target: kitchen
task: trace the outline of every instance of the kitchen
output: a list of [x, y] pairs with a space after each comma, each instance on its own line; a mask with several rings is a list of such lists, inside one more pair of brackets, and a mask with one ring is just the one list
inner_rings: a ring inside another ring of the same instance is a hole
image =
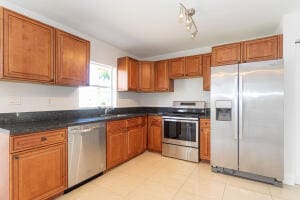
[[[2, 94], [0, 98], [0, 147], [2, 154], [0, 158], [0, 199], [209, 199], [299, 199], [300, 168], [298, 122], [298, 74], [300, 30], [298, 26], [300, 5], [297, 1], [253, 1], [242, 4], [238, 1], [186, 1], [180, 2], [136, 1], [117, 4], [110, 1], [94, 1], [84, 5], [79, 1], [72, 2], [0, 0], [0, 62], [1, 74], [0, 89]], [[273, 10], [271, 17], [264, 10]], [[157, 9], [158, 14], [150, 15]]]

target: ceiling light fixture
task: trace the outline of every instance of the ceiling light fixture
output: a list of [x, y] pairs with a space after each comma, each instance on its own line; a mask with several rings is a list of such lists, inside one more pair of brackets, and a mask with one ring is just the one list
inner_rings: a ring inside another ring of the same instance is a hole
[[195, 38], [198, 32], [198, 30], [192, 17], [195, 13], [195, 9], [192, 8], [188, 9], [181, 3], [179, 3], [180, 10], [179, 13], [179, 21], [181, 24], [184, 20], [185, 19], [186, 30], [189, 31], [191, 31], [193, 28], [194, 26], [194, 30], [191, 34], [191, 37], [194, 38]]

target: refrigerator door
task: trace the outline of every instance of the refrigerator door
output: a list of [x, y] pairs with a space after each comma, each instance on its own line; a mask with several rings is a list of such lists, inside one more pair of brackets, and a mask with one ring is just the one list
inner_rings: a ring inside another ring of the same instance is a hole
[[227, 65], [229, 66], [213, 67], [211, 69], [211, 163], [213, 167], [218, 167], [231, 169], [238, 170], [238, 129], [237, 131], [238, 123], [238, 101], [237, 97], [238, 93], [238, 65]]
[[278, 181], [282, 181], [283, 177], [283, 116], [284, 112], [283, 105], [284, 100], [283, 77], [283, 60], [277, 60], [275, 61], [268, 61], [252, 63], [248, 63], [239, 65], [239, 151], [239, 171], [260, 175], [277, 179]]

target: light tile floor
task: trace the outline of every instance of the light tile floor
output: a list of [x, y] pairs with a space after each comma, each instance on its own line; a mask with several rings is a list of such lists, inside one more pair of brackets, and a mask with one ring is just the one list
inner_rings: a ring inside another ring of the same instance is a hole
[[145, 152], [145, 153], [111, 170], [100, 177], [84, 185], [73, 191], [58, 198], [57, 200], [137, 200], [300, 200], [300, 186], [293, 187], [284, 185], [284, 187], [280, 188], [265, 184], [244, 179], [211, 172], [210, 165], [203, 163], [198, 164], [165, 157], [155, 153]]

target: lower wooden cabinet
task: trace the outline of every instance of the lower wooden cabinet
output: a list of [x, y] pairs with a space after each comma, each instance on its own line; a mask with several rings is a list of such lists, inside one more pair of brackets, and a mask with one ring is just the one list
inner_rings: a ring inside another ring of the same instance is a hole
[[0, 158], [0, 200], [42, 200], [51, 199], [63, 193], [66, 188], [67, 190], [67, 129], [61, 129], [60, 130], [44, 131], [44, 132], [15, 135], [11, 135], [0, 133], [0, 149], [3, 154]]
[[146, 140], [147, 134], [146, 129], [147, 125], [145, 122], [147, 117], [138, 117], [125, 120], [118, 120], [107, 123], [107, 169], [110, 169], [143, 152], [146, 150]]
[[66, 144], [60, 144], [38, 149], [34, 149], [29, 151], [17, 153], [11, 155], [11, 170], [12, 174], [11, 179], [12, 183], [11, 192], [11, 199], [16, 200], [43, 199], [47, 199], [53, 197], [58, 194], [63, 192], [67, 188], [66, 163]]
[[210, 146], [210, 119], [200, 119], [200, 160], [203, 160], [210, 161], [210, 151], [211, 153]]
[[112, 132], [107, 132], [107, 169], [109, 169], [125, 161], [126, 160], [127, 152], [127, 135], [125, 130], [118, 130], [120, 131]]
[[148, 150], [157, 152], [161, 152], [162, 150], [162, 117], [160, 116], [148, 116]]

